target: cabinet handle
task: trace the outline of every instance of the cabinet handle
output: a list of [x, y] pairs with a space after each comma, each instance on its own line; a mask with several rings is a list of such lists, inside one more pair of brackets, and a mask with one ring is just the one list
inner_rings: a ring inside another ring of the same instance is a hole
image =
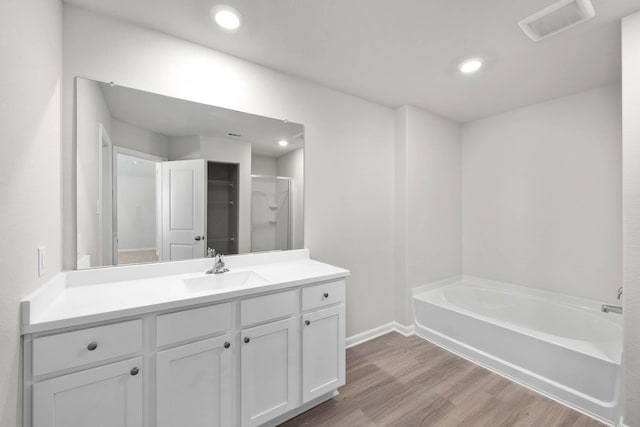
[[245, 337], [244, 340], [245, 343], [249, 343], [250, 342], [250, 338], [249, 337]]
[[329, 297], [329, 293], [324, 293], [323, 296], [324, 298], [328, 298]]
[[130, 373], [132, 376], [136, 376], [139, 372], [139, 369], [136, 367], [135, 367], [131, 369]]
[[305, 325], [309, 326], [311, 322], [309, 321], [311, 320], [306, 320], [305, 323]]
[[87, 347], [88, 350], [90, 351], [94, 351], [98, 346], [96, 342], [91, 342]]
[[227, 349], [229, 348], [231, 344], [229, 342], [225, 342], [224, 344], [224, 348]]

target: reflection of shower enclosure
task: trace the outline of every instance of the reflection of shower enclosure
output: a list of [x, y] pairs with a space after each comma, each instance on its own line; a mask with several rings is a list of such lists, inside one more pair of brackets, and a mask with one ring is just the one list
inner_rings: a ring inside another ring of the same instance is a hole
[[291, 192], [293, 178], [259, 175], [252, 175], [251, 236], [251, 252], [292, 249], [291, 209], [292, 205], [292, 197]]

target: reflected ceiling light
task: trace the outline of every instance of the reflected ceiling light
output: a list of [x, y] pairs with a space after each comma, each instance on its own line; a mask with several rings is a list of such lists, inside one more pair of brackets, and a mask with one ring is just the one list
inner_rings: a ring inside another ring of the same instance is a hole
[[471, 74], [476, 72], [482, 68], [483, 63], [481, 59], [477, 58], [473, 58], [463, 61], [458, 67], [459, 71], [465, 74]]
[[285, 147], [289, 145], [289, 142], [286, 140], [280, 140], [279, 142], [278, 140], [278, 145], [282, 147]]
[[212, 17], [217, 24], [221, 27], [227, 30], [235, 30], [240, 27], [241, 23], [241, 19], [240, 15], [238, 11], [228, 6], [218, 5], [220, 6], [215, 6], [211, 9], [211, 13]]

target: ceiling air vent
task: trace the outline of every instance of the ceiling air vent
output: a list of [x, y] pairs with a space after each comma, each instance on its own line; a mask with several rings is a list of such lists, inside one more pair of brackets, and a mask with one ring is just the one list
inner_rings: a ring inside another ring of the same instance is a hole
[[540, 11], [520, 21], [519, 24], [523, 31], [534, 41], [538, 41], [546, 38], [568, 29], [595, 16], [595, 12], [590, 0], [560, 0]]

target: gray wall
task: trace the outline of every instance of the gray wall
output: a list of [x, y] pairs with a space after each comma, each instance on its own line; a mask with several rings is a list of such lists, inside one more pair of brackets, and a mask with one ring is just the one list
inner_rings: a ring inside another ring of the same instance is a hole
[[604, 301], [613, 302], [622, 279], [621, 142], [620, 87], [608, 86], [522, 108], [466, 124], [463, 128], [463, 262], [465, 274]]
[[459, 124], [412, 106], [405, 106], [396, 110], [395, 171], [395, 273], [395, 320], [407, 326], [413, 323], [410, 300], [412, 288], [461, 274], [461, 137]]
[[[0, 48], [3, 60], [0, 69], [0, 143], [4, 153], [0, 156], [0, 194], [3, 201], [0, 217], [2, 236], [0, 240], [0, 269], [2, 276], [0, 283], [0, 427], [13, 427], [21, 425], [21, 356], [19, 321], [19, 300], [60, 270], [61, 257], [60, 212], [60, 113], [62, 25], [62, 7], [60, 1], [20, 0], [7, 0], [0, 3]], [[46, 246], [46, 274], [39, 278], [37, 274], [37, 246]]]

